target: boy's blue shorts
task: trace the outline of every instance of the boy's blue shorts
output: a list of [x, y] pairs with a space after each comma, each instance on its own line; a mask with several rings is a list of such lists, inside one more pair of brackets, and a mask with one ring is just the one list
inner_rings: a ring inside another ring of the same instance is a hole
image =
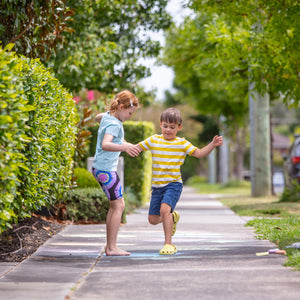
[[152, 188], [152, 192], [150, 205], [149, 210], [149, 215], [160, 215], [160, 210], [162, 202], [163, 203], [169, 204], [171, 208], [171, 212], [173, 212], [182, 192], [183, 184], [180, 182], [172, 182], [167, 185], [163, 187], [159, 188]]

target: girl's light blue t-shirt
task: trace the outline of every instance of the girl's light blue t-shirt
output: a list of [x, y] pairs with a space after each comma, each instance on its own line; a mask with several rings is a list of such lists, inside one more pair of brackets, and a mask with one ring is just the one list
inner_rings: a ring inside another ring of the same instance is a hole
[[96, 150], [93, 163], [93, 168], [103, 171], [117, 171], [118, 158], [121, 152], [117, 152], [105, 151], [102, 148], [102, 143], [105, 133], [110, 134], [114, 136], [112, 142], [116, 144], [122, 144], [124, 140], [124, 131], [123, 127], [122, 122], [115, 117], [111, 116], [109, 112], [106, 112], [102, 119], [98, 130]]

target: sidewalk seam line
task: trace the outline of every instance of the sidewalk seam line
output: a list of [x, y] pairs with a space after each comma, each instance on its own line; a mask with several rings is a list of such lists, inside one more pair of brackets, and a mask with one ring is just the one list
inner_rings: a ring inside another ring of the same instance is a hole
[[0, 275], [0, 279], [4, 278], [6, 275], [18, 267], [22, 262], [20, 262], [10, 268], [8, 269], [10, 270], [8, 270], [2, 274]]
[[92, 265], [87, 272], [82, 273], [82, 274], [81, 278], [77, 281], [73, 287], [71, 287], [71, 289], [69, 293], [65, 296], [65, 300], [70, 300], [73, 294], [79, 287], [83, 282], [87, 276], [91, 273], [97, 264], [103, 256], [103, 255], [105, 252], [105, 246], [104, 246], [100, 254]]

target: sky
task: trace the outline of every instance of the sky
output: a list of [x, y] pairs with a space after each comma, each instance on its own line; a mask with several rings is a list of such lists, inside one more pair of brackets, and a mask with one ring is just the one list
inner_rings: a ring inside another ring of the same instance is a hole
[[[156, 88], [157, 90], [157, 100], [164, 100], [164, 93], [166, 89], [172, 91], [172, 84], [174, 76], [172, 69], [165, 66], [160, 66], [156, 65], [156, 59], [148, 59], [142, 63], [150, 68], [152, 75], [149, 77], [138, 82], [144, 87], [146, 91]], [[187, 2], [183, 0], [170, 0], [166, 8], [166, 9], [170, 14], [176, 24], [180, 24], [185, 16], [192, 12], [188, 9], [182, 7], [182, 3]], [[162, 31], [158, 33], [151, 33], [152, 39], [159, 41], [162, 46], [165, 43], [163, 33]]]

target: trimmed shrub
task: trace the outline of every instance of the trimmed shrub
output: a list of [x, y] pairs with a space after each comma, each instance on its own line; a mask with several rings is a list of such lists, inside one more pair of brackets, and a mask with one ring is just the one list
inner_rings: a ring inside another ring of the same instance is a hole
[[[81, 188], [70, 190], [68, 191], [66, 196], [63, 201], [59, 202], [57, 214], [60, 219], [67, 220], [71, 220], [77, 222], [86, 222], [105, 223], [108, 210], [109, 210], [109, 202], [107, 198], [101, 188]], [[122, 223], [126, 223], [126, 214], [125, 211], [121, 219]]]
[[[131, 191], [135, 194], [140, 205], [146, 203], [150, 198], [151, 185], [152, 171], [152, 159], [150, 151], [146, 151], [141, 153], [138, 157], [132, 157], [125, 153], [121, 153], [124, 158], [125, 162], [124, 183], [125, 187], [129, 187]], [[155, 130], [153, 122], [143, 122], [127, 121], [123, 123], [125, 134], [126, 141], [135, 144], [153, 135]]]
[[0, 139], [1, 144], [0, 151], [1, 166], [0, 171], [1, 185], [0, 198], [0, 232], [5, 230], [20, 219], [26, 217], [43, 206], [51, 206], [66, 193], [71, 180], [76, 133], [76, 125], [78, 118], [74, 102], [71, 94], [67, 92], [49, 70], [44, 67], [38, 60], [33, 60], [20, 56], [0, 48]]
[[99, 184], [94, 177], [93, 174], [86, 169], [84, 168], [75, 168], [74, 171], [74, 175], [77, 186], [77, 188], [100, 188], [100, 186]]
[[109, 203], [103, 191], [99, 188], [79, 188], [77, 189], [73, 189], [68, 191], [63, 201], [59, 203], [58, 217], [63, 220], [71, 220], [76, 222], [83, 221], [85, 222], [90, 221], [102, 223], [105, 223], [107, 214], [109, 207]]
[[21, 70], [23, 66], [23, 62], [11, 53], [0, 48], [0, 137], [0, 223], [0, 232], [11, 226], [13, 219], [17, 219], [18, 212], [21, 204], [14, 202], [20, 182], [18, 178], [27, 168], [26, 163], [26, 157], [24, 151], [27, 143], [31, 140], [26, 133], [26, 124], [29, 119], [29, 111], [36, 108], [28, 104], [27, 98], [24, 92], [23, 80], [19, 80]]

